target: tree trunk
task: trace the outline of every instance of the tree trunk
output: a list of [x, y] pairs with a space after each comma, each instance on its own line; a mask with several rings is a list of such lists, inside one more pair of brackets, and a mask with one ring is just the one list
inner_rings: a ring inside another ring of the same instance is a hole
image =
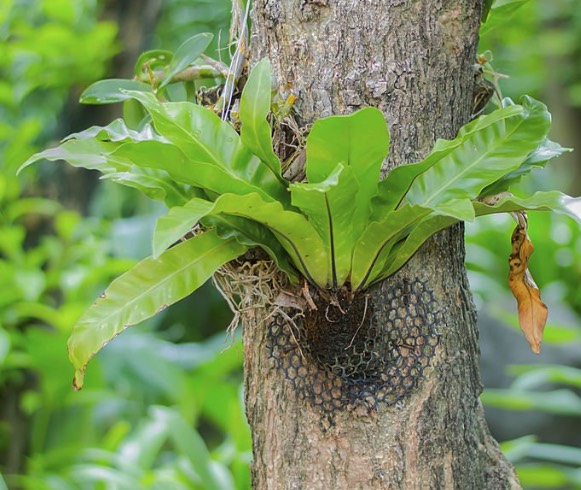
[[[258, 307], [244, 314], [246, 408], [253, 435], [252, 483], [254, 489], [497, 489], [520, 488], [516, 475], [489, 434], [478, 397], [481, 391], [475, 313], [464, 269], [463, 227], [456, 226], [433, 237], [402, 270], [352, 303], [350, 310], [330, 305], [315, 297], [319, 309], [289, 321], [289, 315]], [[290, 83], [298, 97], [299, 124], [305, 125], [322, 116], [349, 113], [368, 104], [382, 109], [392, 137], [390, 155], [384, 170], [422, 158], [439, 138], [451, 138], [471, 116], [473, 69], [481, 9], [481, 1], [321, 0], [254, 0], [251, 54], [254, 61], [266, 55], [272, 62], [279, 87]], [[359, 344], [369, 358], [353, 361]], [[350, 332], [336, 333], [333, 326], [350, 324]], [[337, 317], [338, 311], [346, 311], [343, 319]]]

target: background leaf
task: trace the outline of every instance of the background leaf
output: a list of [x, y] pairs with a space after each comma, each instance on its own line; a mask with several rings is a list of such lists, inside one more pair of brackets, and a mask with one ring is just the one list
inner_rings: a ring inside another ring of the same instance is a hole
[[168, 429], [169, 434], [172, 440], [179, 448], [182, 454], [188, 455], [193, 467], [200, 478], [205, 489], [212, 490], [234, 490], [234, 484], [229, 475], [225, 477], [225, 473], [217, 472], [210, 459], [210, 455], [204, 442], [200, 435], [194, 430], [190, 426], [185, 420], [172, 410], [166, 407], [157, 406], [159, 407], [152, 407], [152, 417]]
[[168, 70], [163, 80], [158, 87], [159, 91], [169, 84], [174, 76], [183, 70], [195, 61], [204, 52], [211, 42], [213, 38], [213, 34], [209, 33], [200, 33], [186, 40], [176, 51], [169, 65]]
[[150, 70], [162, 69], [168, 65], [173, 60], [173, 53], [170, 51], [158, 49], [154, 49], [141, 53], [134, 65], [134, 72], [137, 78], [144, 72], [146, 63]]
[[482, 26], [480, 30], [480, 35], [483, 36], [507, 23], [514, 16], [518, 9], [528, 2], [528, 0], [496, 0], [490, 9], [487, 16], [488, 18]]
[[107, 104], [125, 101], [131, 98], [123, 91], [129, 90], [152, 93], [152, 89], [150, 85], [139, 81], [122, 79], [109, 79], [96, 82], [89, 86], [80, 96], [80, 102], [86, 104]]

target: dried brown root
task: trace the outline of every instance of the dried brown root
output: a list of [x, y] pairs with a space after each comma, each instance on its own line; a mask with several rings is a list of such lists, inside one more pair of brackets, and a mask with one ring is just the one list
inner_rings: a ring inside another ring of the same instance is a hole
[[239, 323], [242, 316], [253, 317], [259, 309], [265, 313], [261, 315], [260, 324], [264, 323], [274, 315], [281, 314], [290, 319], [294, 319], [302, 315], [303, 310], [308, 308], [306, 301], [303, 297], [300, 290], [291, 285], [286, 275], [279, 270], [275, 262], [268, 260], [248, 260], [241, 258], [222, 266], [213, 276], [214, 285], [225, 299], [234, 316], [227, 329], [228, 333], [232, 335]]

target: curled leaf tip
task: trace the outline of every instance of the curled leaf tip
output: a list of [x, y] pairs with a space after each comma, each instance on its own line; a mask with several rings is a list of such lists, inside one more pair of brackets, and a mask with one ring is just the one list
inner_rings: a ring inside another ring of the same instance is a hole
[[73, 382], [73, 387], [75, 391], [79, 391], [82, 389], [84, 381], [84, 370], [76, 370], [74, 375]]

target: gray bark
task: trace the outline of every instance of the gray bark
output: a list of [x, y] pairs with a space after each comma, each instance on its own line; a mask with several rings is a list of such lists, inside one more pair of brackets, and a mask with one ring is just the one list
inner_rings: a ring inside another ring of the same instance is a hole
[[[266, 311], [257, 310], [244, 314], [245, 376], [247, 413], [253, 436], [252, 480], [254, 489], [504, 489], [520, 487], [513, 470], [489, 434], [478, 397], [481, 391], [475, 313], [464, 269], [463, 227], [456, 226], [433, 237], [400, 272], [369, 292], [369, 302], [377, 321], [391, 309], [385, 298], [394, 285], [418, 279], [425, 282], [437, 301], [424, 306], [439, 319], [435, 328], [441, 337], [434, 358], [416, 390], [393, 405], [381, 404], [371, 411], [358, 406], [328, 415], [301, 396], [269, 356]], [[272, 62], [279, 86], [291, 83], [299, 98], [299, 123], [305, 125], [320, 117], [351, 112], [368, 104], [384, 111], [391, 133], [391, 151], [384, 170], [419, 159], [427, 153], [437, 138], [450, 138], [470, 118], [474, 63], [481, 1], [420, 0], [254, 0], [251, 47], [253, 61], [266, 55]]]

